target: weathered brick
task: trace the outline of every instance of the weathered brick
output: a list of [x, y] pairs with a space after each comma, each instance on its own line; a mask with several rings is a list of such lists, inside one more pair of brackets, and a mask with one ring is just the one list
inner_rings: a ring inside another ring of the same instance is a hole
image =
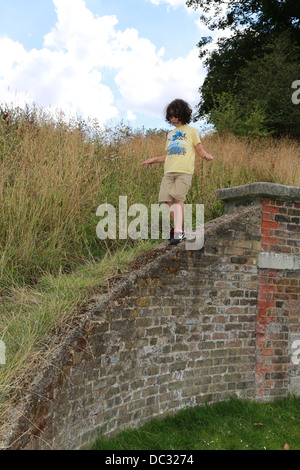
[[[289, 380], [300, 375], [288, 356], [290, 335], [299, 333], [300, 270], [286, 271], [278, 269], [261, 269], [257, 263], [259, 252], [285, 253], [298, 256], [300, 251], [300, 204], [277, 199], [273, 197], [258, 198], [247, 207], [235, 203], [234, 211], [206, 224], [205, 247], [195, 252], [185, 250], [184, 244], [171, 248], [164, 244], [151, 254], [149, 262], [142, 261], [136, 272], [126, 274], [111, 292], [101, 297], [87, 315], [87, 324], [74, 330], [68, 347], [63, 343], [58, 367], [54, 367], [40, 379], [44, 391], [35, 394], [28, 412], [25, 423], [15, 429], [24, 437], [19, 440], [13, 435], [10, 442], [17, 442], [16, 446], [43, 448], [46, 442], [56, 449], [79, 448], [89, 442], [98, 430], [104, 429], [107, 436], [127, 427], [135, 427], [155, 416], [176, 411], [184, 407], [236, 396], [264, 401], [286, 395], [289, 390]], [[42, 440], [38, 435], [38, 428], [43, 430]]]

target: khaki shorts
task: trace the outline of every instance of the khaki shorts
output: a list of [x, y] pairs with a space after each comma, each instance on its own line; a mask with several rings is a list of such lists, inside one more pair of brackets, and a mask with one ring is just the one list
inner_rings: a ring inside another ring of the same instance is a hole
[[191, 186], [193, 176], [188, 174], [180, 173], [166, 173], [163, 177], [161, 184], [159, 195], [159, 203], [168, 202], [172, 202], [176, 200], [183, 202], [185, 201], [188, 192]]

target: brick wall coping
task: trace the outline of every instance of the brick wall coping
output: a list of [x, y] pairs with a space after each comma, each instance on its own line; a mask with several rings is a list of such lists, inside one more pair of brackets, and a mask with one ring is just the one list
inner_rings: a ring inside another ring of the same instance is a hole
[[300, 187], [290, 186], [266, 182], [256, 182], [245, 185], [228, 188], [221, 189], [217, 191], [217, 199], [222, 200], [225, 202], [228, 202], [236, 200], [245, 200], [254, 199], [262, 197], [289, 200], [300, 200]]

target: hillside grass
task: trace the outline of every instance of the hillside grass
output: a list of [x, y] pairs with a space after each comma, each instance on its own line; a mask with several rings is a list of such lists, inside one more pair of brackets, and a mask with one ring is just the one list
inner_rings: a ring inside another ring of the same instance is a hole
[[270, 403], [256, 403], [252, 401], [233, 398], [229, 400], [211, 405], [204, 405], [182, 410], [177, 413], [162, 419], [155, 418], [136, 429], [127, 429], [110, 438], [100, 437], [90, 446], [91, 450], [128, 450], [159, 450], [170, 451], [183, 450], [187, 451], [198, 450], [300, 450], [300, 397], [294, 397], [290, 396]]
[[[156, 204], [163, 170], [163, 165], [141, 166], [141, 161], [164, 154], [166, 132], [162, 130], [134, 131], [122, 123], [114, 128], [100, 129], [97, 122], [85, 122], [78, 119], [67, 121], [63, 115], [53, 118], [42, 110], [32, 109], [25, 110], [0, 108], [0, 340], [4, 341], [7, 349], [6, 365], [0, 365], [0, 421], [5, 422], [10, 407], [22, 392], [27, 373], [47, 361], [47, 354], [52, 336], [75, 320], [81, 306], [90, 295], [101, 292], [123, 267], [139, 253], [154, 245], [158, 241], [144, 240], [99, 240], [96, 235], [97, 218], [96, 209], [100, 204], [108, 203], [118, 208], [119, 196], [127, 196], [128, 207], [135, 203], [143, 204], [150, 210], [151, 204]], [[197, 161], [193, 185], [186, 202], [205, 205], [205, 220], [210, 220], [222, 214], [222, 203], [216, 200], [216, 189], [261, 181], [300, 186], [300, 143], [289, 139], [277, 141], [270, 139], [251, 141], [233, 136], [217, 134], [203, 138], [203, 145], [215, 158], [213, 162]]]

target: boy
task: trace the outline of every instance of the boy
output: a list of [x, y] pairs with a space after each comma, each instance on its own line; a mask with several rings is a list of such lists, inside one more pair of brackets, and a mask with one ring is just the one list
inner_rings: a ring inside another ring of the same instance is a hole
[[170, 244], [179, 244], [185, 237], [183, 226], [184, 214], [184, 202], [187, 194], [191, 186], [195, 163], [195, 157], [196, 153], [210, 162], [214, 158], [204, 150], [201, 144], [199, 133], [197, 129], [188, 125], [192, 117], [192, 110], [187, 102], [180, 99], [176, 99], [167, 106], [166, 113], [166, 120], [176, 128], [168, 134], [167, 139], [166, 148], [167, 154], [163, 156], [150, 159], [143, 162], [142, 165], [147, 165], [155, 163], [164, 163], [164, 174], [161, 185], [159, 195], [159, 202], [167, 204], [169, 208], [171, 217], [174, 222], [174, 229], [171, 230], [170, 239]]

